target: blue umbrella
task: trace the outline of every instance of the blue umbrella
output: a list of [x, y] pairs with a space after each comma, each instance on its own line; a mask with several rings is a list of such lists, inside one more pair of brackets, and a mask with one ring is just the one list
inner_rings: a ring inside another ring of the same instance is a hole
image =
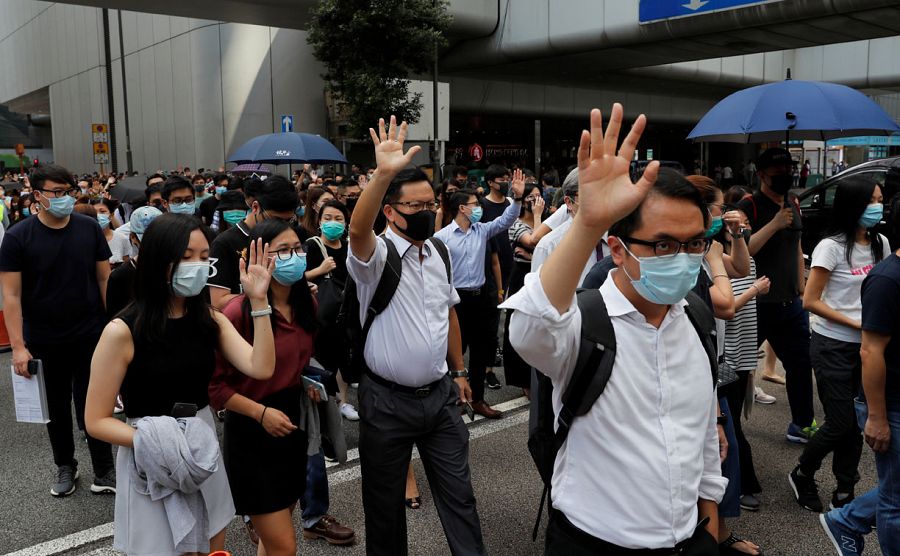
[[839, 137], [866, 135], [889, 135], [900, 130], [900, 126], [876, 103], [858, 91], [846, 86], [830, 83], [788, 79], [784, 81], [752, 87], [732, 94], [715, 105], [700, 121], [687, 137], [696, 141], [713, 142], [757, 143], [795, 139], [818, 140], [823, 141]]
[[263, 135], [251, 139], [233, 152], [227, 161], [240, 164], [251, 163], [281, 164], [308, 163], [322, 164], [329, 163], [347, 163], [346, 159], [335, 146], [321, 136], [305, 133], [286, 132]]

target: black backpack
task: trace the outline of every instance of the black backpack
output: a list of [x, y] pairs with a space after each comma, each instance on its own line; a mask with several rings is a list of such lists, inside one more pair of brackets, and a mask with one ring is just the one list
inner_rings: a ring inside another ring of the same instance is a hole
[[[346, 359], [341, 368], [342, 378], [349, 383], [358, 382], [367, 369], [364, 357], [364, 350], [369, 331], [376, 317], [386, 309], [399, 285], [402, 271], [402, 261], [396, 247], [390, 239], [382, 237], [387, 248], [387, 256], [384, 269], [367, 310], [365, 322], [360, 324], [360, 306], [355, 282], [349, 275], [343, 291], [343, 298], [337, 319], [337, 326], [344, 331], [349, 349], [344, 351]], [[448, 282], [452, 285], [450, 254], [445, 244], [439, 239], [433, 237], [429, 240], [443, 261], [446, 269]]]
[[[545, 501], [550, 508], [549, 493], [556, 457], [567, 436], [574, 419], [586, 414], [602, 394], [610, 378], [614, 363], [616, 351], [615, 332], [601, 293], [597, 288], [577, 292], [577, 301], [582, 320], [580, 350], [571, 378], [562, 397], [562, 406], [558, 419], [554, 413], [552, 402], [553, 387], [550, 378], [536, 370], [532, 375], [528, 447], [544, 485], [533, 533], [533, 541], [537, 538]], [[700, 338], [709, 359], [713, 389], [717, 379], [717, 352], [715, 338], [715, 322], [712, 312], [702, 299], [692, 292], [686, 296], [687, 304], [685, 312]]]

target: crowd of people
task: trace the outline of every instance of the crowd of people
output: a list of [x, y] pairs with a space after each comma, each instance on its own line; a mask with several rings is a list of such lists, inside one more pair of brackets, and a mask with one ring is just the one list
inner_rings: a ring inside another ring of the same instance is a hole
[[[734, 533], [727, 521], [762, 506], [752, 447], [744, 431], [745, 403], [775, 401], [755, 383], [762, 343], [781, 361], [791, 413], [784, 437], [805, 447], [784, 485], [804, 509], [816, 512], [838, 555], [862, 554], [866, 534], [876, 530], [883, 554], [900, 555], [900, 360], [893, 333], [900, 325], [900, 259], [874, 227], [883, 219], [884, 184], [849, 179], [837, 187], [830, 230], [811, 255], [808, 277], [800, 244], [801, 214], [789, 190], [793, 182], [790, 152], [768, 148], [752, 163], [759, 188], [721, 187], [714, 179], [648, 164], [635, 184], [629, 166], [647, 120], [641, 115], [621, 140], [622, 106], [614, 105], [605, 128], [598, 110], [580, 139], [577, 166], [562, 179], [492, 164], [478, 184], [459, 166], [437, 184], [411, 162], [420, 147], [405, 148], [406, 124], [381, 120], [371, 132], [375, 164], [344, 176], [306, 165], [289, 179], [280, 175], [243, 177], [187, 169], [147, 176], [142, 201], [117, 201], [120, 176], [75, 176], [61, 166], [40, 165], [0, 204], [7, 230], [0, 244], [0, 278], [15, 373], [30, 377], [32, 360], [42, 361], [50, 415], [47, 428], [57, 473], [49, 493], [60, 498], [74, 493], [80, 477], [73, 428], [81, 429], [90, 451], [93, 493], [115, 495], [115, 548], [129, 554], [191, 554], [225, 548], [225, 526], [238, 514], [261, 555], [297, 554], [293, 515], [299, 503], [302, 537], [340, 545], [356, 543], [356, 532], [330, 514], [326, 458], [346, 461], [343, 420], [358, 421], [366, 551], [374, 555], [408, 554], [406, 509], [422, 505], [410, 460], [417, 446], [451, 554], [486, 554], [469, 464], [468, 430], [462, 416], [504, 417], [485, 400], [485, 388], [508, 386], [522, 389], [533, 410], [550, 412], [550, 429], [528, 439], [534, 457], [543, 448], [550, 513], [544, 544], [546, 555], [628, 554], [763, 555], [763, 547]], [[874, 451], [880, 486], [857, 497], [858, 468], [865, 443]], [[826, 510], [815, 477], [829, 453], [837, 485]], [[813, 373], [824, 416], [815, 417]]]

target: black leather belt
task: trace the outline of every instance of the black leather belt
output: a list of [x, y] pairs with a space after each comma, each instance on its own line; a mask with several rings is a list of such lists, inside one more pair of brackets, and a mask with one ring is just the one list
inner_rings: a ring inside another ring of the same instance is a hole
[[439, 379], [429, 384], [419, 387], [404, 386], [388, 380], [367, 369], [366, 375], [374, 382], [386, 388], [396, 391], [411, 394], [419, 398], [424, 398], [429, 396], [439, 385], [443, 379]]
[[481, 295], [482, 288], [457, 288], [457, 292], [460, 297], [470, 296], [477, 296]]

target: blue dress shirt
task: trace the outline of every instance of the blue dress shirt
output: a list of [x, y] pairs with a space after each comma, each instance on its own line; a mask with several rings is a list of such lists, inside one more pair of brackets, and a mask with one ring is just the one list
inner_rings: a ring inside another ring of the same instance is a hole
[[487, 244], [491, 237], [509, 228], [520, 214], [521, 208], [521, 202], [513, 202], [508, 206], [500, 217], [490, 222], [479, 222], [470, 225], [467, 231], [459, 227], [455, 220], [434, 235], [446, 244], [450, 253], [453, 270], [454, 287], [458, 289], [479, 289], [483, 286], [485, 279], [485, 252]]

